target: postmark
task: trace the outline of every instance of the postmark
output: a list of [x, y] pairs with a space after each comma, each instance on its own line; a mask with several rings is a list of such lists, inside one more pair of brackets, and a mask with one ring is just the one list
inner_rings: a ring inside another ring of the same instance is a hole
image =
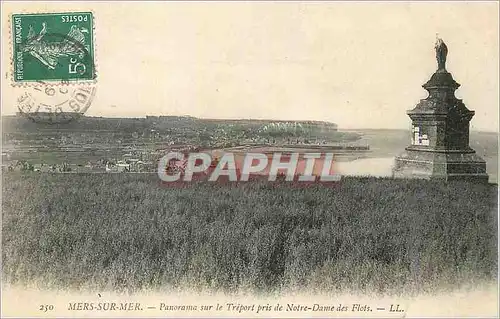
[[13, 84], [40, 84], [40, 81], [59, 84], [63, 82], [69, 84], [73, 83], [94, 82], [96, 75], [94, 59], [94, 18], [92, 12], [65, 12], [59, 13], [13, 14], [11, 18], [11, 35], [13, 52], [12, 57], [12, 66]]
[[43, 82], [39, 82], [40, 86], [26, 89], [22, 95], [17, 98], [17, 106], [20, 114], [38, 123], [46, 123], [50, 124], [65, 123], [76, 119], [83, 115], [89, 108], [94, 98], [97, 88], [93, 85], [70, 86], [64, 85], [53, 85]]

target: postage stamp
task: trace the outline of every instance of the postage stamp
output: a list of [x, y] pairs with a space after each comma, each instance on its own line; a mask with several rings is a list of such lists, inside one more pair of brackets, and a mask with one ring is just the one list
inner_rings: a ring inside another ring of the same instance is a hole
[[13, 51], [12, 62], [13, 84], [28, 83], [39, 83], [39, 81], [57, 82], [92, 81], [96, 78], [94, 59], [94, 39], [93, 16], [92, 12], [67, 12], [61, 13], [13, 14], [11, 18], [11, 32]]

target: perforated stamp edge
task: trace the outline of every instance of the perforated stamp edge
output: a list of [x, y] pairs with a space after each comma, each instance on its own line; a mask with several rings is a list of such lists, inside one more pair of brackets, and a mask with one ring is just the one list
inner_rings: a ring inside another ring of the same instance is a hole
[[[59, 87], [60, 86], [78, 86], [87, 85], [89, 86], [97, 84], [98, 74], [98, 64], [96, 34], [96, 17], [95, 12], [91, 9], [86, 9], [82, 10], [70, 10], [66, 11], [62, 10], [53, 10], [37, 11], [37, 12], [22, 10], [22, 11], [9, 14], [7, 23], [9, 27], [8, 37], [9, 55], [10, 63], [9, 76], [12, 87], [23, 88], [37, 87], [44, 86], [44, 87], [51, 86]], [[73, 80], [69, 81], [57, 80], [33, 81], [29, 82], [16, 82], [14, 73], [15, 67], [14, 65], [15, 61], [14, 57], [13, 40], [14, 42], [13, 36], [12, 21], [13, 15], [32, 14], [53, 14], [76, 13], [81, 11], [90, 12], [92, 15], [92, 31], [93, 53], [93, 57], [94, 79], [90, 80]]]

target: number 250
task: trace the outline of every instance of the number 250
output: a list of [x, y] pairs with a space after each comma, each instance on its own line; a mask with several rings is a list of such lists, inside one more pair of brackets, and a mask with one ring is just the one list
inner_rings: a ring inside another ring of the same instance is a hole
[[42, 311], [46, 312], [54, 309], [54, 307], [55, 306], [51, 305], [43, 304], [45, 305], [40, 305], [40, 306], [39, 310]]
[[[75, 58], [71, 58], [70, 61], [70, 63], [68, 67], [69, 69], [69, 73], [72, 74], [78, 73], [81, 74], [85, 73], [86, 69], [86, 67], [83, 63], [79, 62], [77, 64], [77, 60]], [[81, 69], [78, 69], [79, 68]]]

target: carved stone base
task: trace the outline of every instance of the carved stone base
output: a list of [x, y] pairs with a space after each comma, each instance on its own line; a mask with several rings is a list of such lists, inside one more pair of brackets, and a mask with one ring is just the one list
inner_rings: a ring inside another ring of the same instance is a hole
[[451, 151], [443, 151], [439, 152], [433, 151], [417, 151], [408, 149], [400, 155], [396, 157], [392, 175], [396, 178], [440, 179], [445, 181], [458, 180], [464, 180], [488, 183], [488, 176], [486, 172], [486, 164], [484, 160], [476, 154], [473, 150], [461, 152]]

